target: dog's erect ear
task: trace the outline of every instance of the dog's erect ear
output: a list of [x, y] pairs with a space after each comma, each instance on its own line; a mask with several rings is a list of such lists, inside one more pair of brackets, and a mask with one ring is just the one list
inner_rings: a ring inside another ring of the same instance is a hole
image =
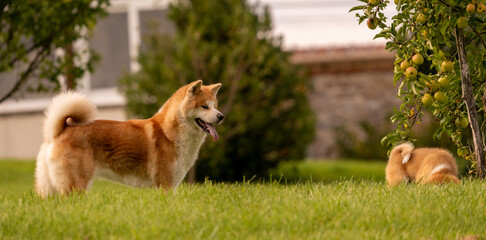
[[222, 85], [221, 83], [217, 83], [217, 84], [208, 85], [208, 86], [210, 90], [213, 94], [215, 96]]
[[201, 91], [202, 84], [202, 80], [198, 80], [192, 83], [191, 84], [188, 89], [187, 92], [189, 96], [194, 96], [198, 95]]

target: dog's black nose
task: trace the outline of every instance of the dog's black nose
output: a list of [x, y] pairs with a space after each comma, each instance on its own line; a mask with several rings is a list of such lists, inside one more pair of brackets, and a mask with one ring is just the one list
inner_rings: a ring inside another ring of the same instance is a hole
[[224, 118], [224, 115], [220, 114], [218, 114], [217, 117], [220, 123]]

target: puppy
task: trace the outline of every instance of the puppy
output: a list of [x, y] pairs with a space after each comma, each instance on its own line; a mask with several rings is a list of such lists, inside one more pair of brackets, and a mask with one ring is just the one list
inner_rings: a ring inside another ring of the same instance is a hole
[[389, 185], [394, 186], [403, 182], [412, 181], [423, 184], [430, 183], [442, 183], [449, 182], [460, 183], [460, 181], [457, 177], [458, 172], [456, 162], [451, 153], [444, 149], [436, 148], [424, 148], [414, 149], [414, 146], [410, 143], [403, 143], [403, 144], [396, 146], [391, 152], [386, 169], [386, 179]]

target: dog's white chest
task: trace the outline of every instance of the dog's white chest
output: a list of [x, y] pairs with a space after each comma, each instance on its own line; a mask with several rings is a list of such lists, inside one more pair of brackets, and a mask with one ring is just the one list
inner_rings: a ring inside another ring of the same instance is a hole
[[182, 181], [189, 170], [194, 164], [197, 159], [200, 148], [203, 143], [205, 138], [205, 134], [196, 134], [194, 135], [182, 136], [178, 143], [177, 152], [178, 152], [176, 161], [175, 162], [173, 172], [173, 187], [176, 188]]

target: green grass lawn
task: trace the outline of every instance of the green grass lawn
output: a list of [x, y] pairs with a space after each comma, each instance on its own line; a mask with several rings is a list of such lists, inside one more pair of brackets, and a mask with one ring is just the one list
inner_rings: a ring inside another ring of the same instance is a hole
[[[486, 182], [464, 179], [460, 185], [427, 186], [407, 185], [390, 188], [381, 181], [361, 180], [340, 180], [329, 184], [305, 182], [296, 184], [260, 183], [242, 183], [228, 184], [208, 182], [196, 185], [181, 185], [175, 192], [165, 193], [157, 189], [139, 189], [124, 187], [103, 181], [96, 182], [93, 190], [86, 194], [69, 197], [55, 197], [43, 200], [32, 193], [33, 163], [20, 163], [0, 162], [0, 239], [286, 239], [460, 239], [469, 235], [478, 240], [486, 238]], [[12, 184], [22, 190], [12, 190], [16, 187], [5, 187]]]
[[320, 161], [312, 161], [297, 162], [286, 162], [282, 163], [275, 169], [271, 170], [272, 179], [278, 179], [282, 182], [288, 181], [293, 183], [298, 182], [304, 182], [308, 181], [329, 183], [341, 180], [360, 180], [381, 181], [385, 181], [385, 169], [386, 163], [382, 161], [370, 161], [348, 160]]
[[[0, 195], [22, 193], [34, 190], [34, 177], [35, 161], [6, 160], [0, 160]], [[97, 179], [93, 185], [93, 190], [103, 189], [107, 187], [113, 189], [119, 189], [126, 188], [125, 186], [102, 179]]]

